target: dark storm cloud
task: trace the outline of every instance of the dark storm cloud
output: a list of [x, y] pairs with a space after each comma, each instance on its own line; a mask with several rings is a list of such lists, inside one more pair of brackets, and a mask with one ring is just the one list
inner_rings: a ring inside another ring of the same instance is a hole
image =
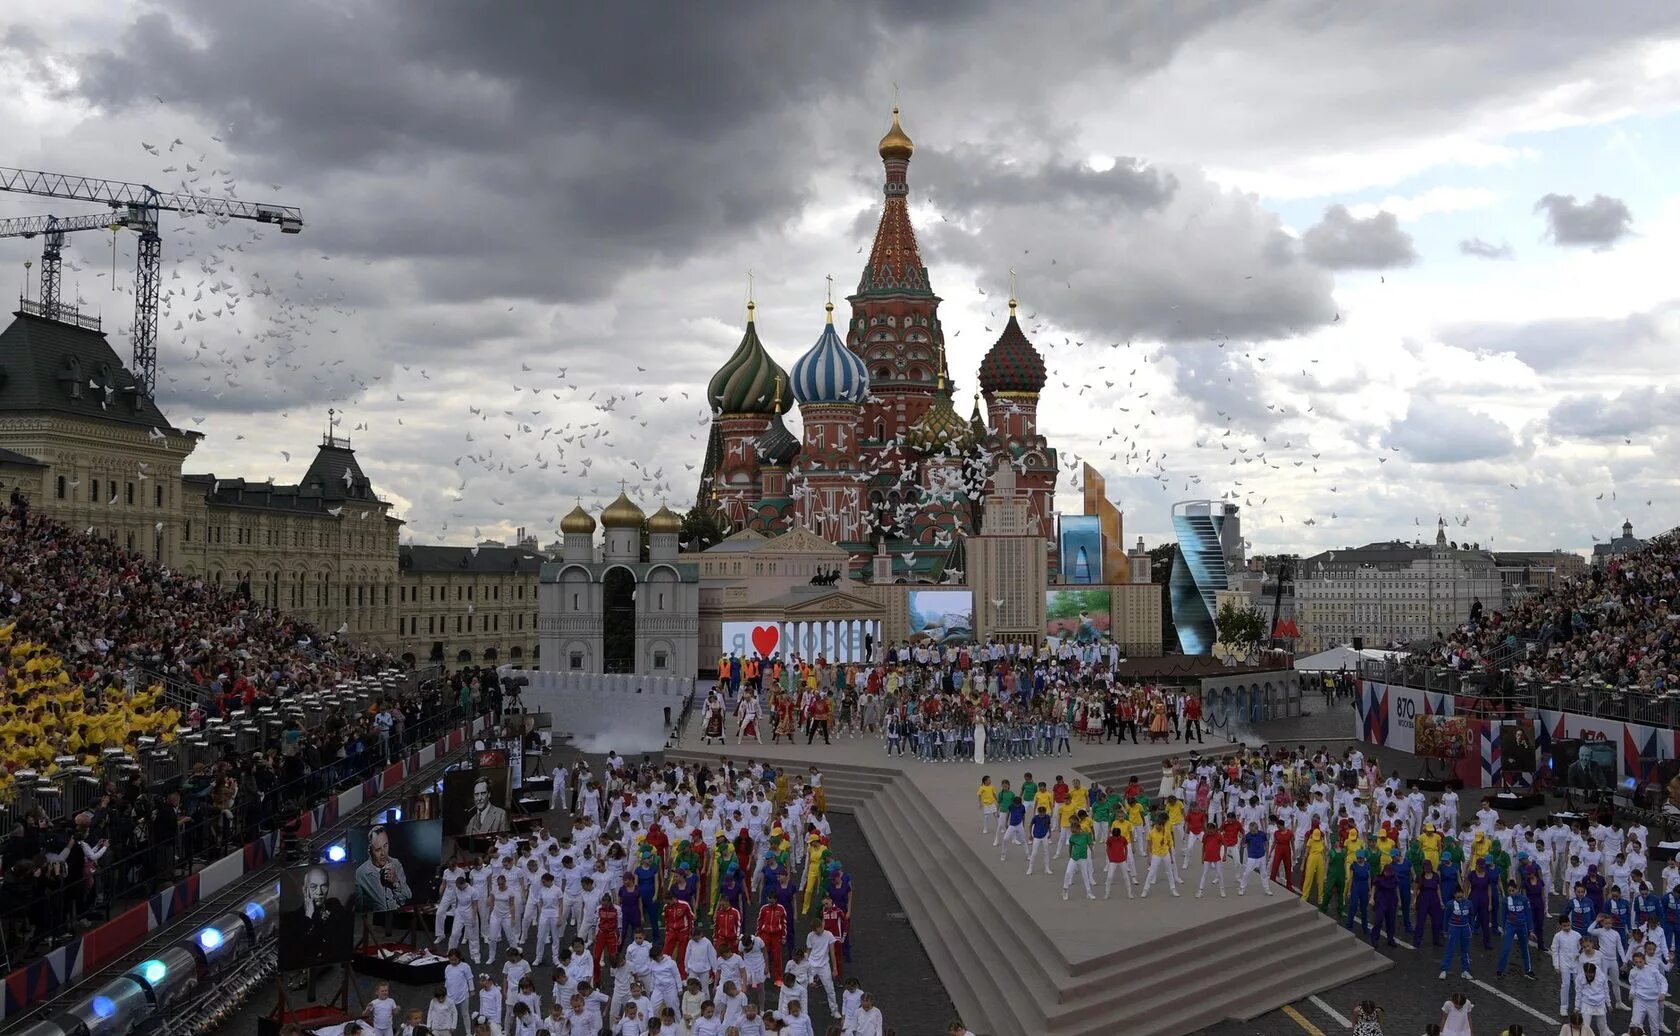
[[1409, 265], [1418, 259], [1410, 235], [1400, 229], [1397, 218], [1392, 212], [1380, 211], [1365, 219], [1354, 217], [1344, 205], [1335, 205], [1328, 208], [1320, 222], [1307, 230], [1302, 237], [1303, 252], [1308, 260], [1330, 269], [1385, 269]]
[[1608, 249], [1631, 232], [1631, 212], [1622, 200], [1599, 194], [1586, 203], [1579, 203], [1574, 196], [1551, 193], [1544, 196], [1535, 203], [1534, 211], [1544, 213], [1547, 225], [1546, 236], [1555, 243], [1564, 246], [1588, 246], [1600, 251]]
[[1547, 431], [1556, 437], [1594, 440], [1635, 438], [1649, 431], [1672, 423], [1673, 399], [1663, 386], [1646, 386], [1612, 394], [1577, 395], [1568, 397], [1552, 407], [1547, 418]]
[[1516, 440], [1507, 427], [1490, 417], [1455, 404], [1445, 403], [1414, 397], [1404, 418], [1394, 423], [1388, 431], [1385, 441], [1400, 448], [1409, 459], [1424, 464], [1443, 464], [1492, 459], [1509, 455], [1517, 448]]
[[1440, 337], [1445, 344], [1479, 353], [1510, 354], [1542, 375], [1609, 366], [1629, 370], [1641, 370], [1672, 355], [1680, 313], [1680, 302], [1669, 302], [1648, 311], [1614, 318], [1564, 318], [1513, 324], [1464, 324], [1442, 330]]
[[1301, 260], [1297, 244], [1252, 196], [1220, 188], [1195, 169], [1161, 169], [1124, 158], [1104, 172], [1058, 157], [1035, 167], [1006, 162], [966, 149], [954, 152], [931, 148], [911, 163], [912, 196], [924, 191], [946, 218], [919, 227], [931, 259], [954, 260], [982, 271], [982, 280], [1000, 291], [1007, 288], [1007, 269], [1017, 268], [1024, 305], [1047, 323], [1105, 344], [1138, 336], [1174, 340], [1289, 337], [1333, 319], [1330, 276]]
[[1509, 259], [1514, 257], [1514, 251], [1508, 243], [1493, 244], [1478, 237], [1473, 237], [1459, 242], [1458, 248], [1461, 254], [1478, 258], [1493, 259]]

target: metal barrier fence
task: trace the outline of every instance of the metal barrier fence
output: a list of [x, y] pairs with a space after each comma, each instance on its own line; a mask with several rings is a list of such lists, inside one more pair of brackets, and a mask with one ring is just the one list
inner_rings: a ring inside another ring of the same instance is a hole
[[1362, 679], [1437, 693], [1491, 699], [1514, 706], [1587, 715], [1650, 726], [1680, 729], [1680, 691], [1562, 682], [1522, 680], [1496, 670], [1457, 671], [1441, 667], [1382, 660], [1366, 660], [1359, 663], [1359, 674]]
[[125, 781], [137, 774], [149, 788], [158, 788], [187, 778], [199, 767], [210, 768], [229, 751], [242, 756], [279, 744], [283, 730], [294, 721], [305, 731], [317, 730], [331, 714], [364, 712], [381, 699], [417, 693], [430, 681], [441, 678], [441, 670], [434, 666], [435, 672], [391, 670], [343, 682], [326, 691], [294, 695], [275, 704], [231, 711], [225, 718], [210, 717], [201, 728], [177, 727], [172, 741], [140, 736], [133, 748], [107, 747], [95, 764], [84, 763], [74, 755], [56, 756], [52, 773], [20, 768], [6, 799], [0, 801], [0, 822], [6, 830], [31, 810], [39, 808], [49, 822], [70, 818], [96, 805], [106, 781]]
[[[210, 862], [279, 820], [375, 773], [388, 762], [375, 745], [354, 764], [344, 759], [263, 792], [240, 797], [226, 815], [208, 804], [209, 785], [170, 783], [170, 789], [184, 792], [179, 812], [185, 822], [177, 836], [164, 842], [152, 842], [149, 818], [136, 815], [124, 845], [114, 845], [98, 862], [90, 881], [48, 869], [34, 879], [35, 895], [24, 891], [25, 887], [8, 885], [6, 901], [0, 904], [0, 955], [6, 968], [16, 968], [39, 952], [42, 945], [70, 932], [79, 920], [106, 921], [128, 903], [156, 891], [156, 883], [172, 881], [171, 873], [182, 862], [189, 873], [196, 858]], [[92, 771], [20, 788], [18, 799], [0, 810], [8, 829], [36, 806], [47, 814], [45, 828], [61, 839], [70, 833], [70, 818], [97, 802], [104, 786], [95, 767], [77, 767]], [[474, 712], [447, 702], [445, 710], [403, 730], [400, 740], [391, 745], [394, 760], [471, 718]], [[101, 765], [127, 779], [139, 764], [108, 755]], [[189, 751], [169, 754], [171, 759], [190, 758], [198, 746]], [[149, 784], [152, 795], [163, 789]]]

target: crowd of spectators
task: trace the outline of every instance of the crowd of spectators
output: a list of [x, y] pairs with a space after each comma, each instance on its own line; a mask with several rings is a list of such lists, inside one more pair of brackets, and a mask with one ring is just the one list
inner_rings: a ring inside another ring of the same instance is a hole
[[[364, 707], [333, 706], [307, 728], [295, 720], [263, 729], [255, 748], [223, 739], [217, 753], [163, 779], [146, 768], [104, 766], [100, 756], [110, 747], [135, 755], [148, 737], [166, 746], [184, 729], [396, 666], [388, 654], [355, 650], [236, 591], [171, 571], [110, 542], [50, 521], [15, 496], [0, 519], [0, 803], [9, 829], [0, 843], [0, 971], [10, 971], [125, 902], [152, 893], [272, 828], [478, 710], [496, 706], [501, 695], [492, 671], [466, 670], [437, 680], [410, 680]], [[71, 813], [20, 802], [14, 782], [24, 767], [49, 776], [63, 755], [92, 767], [93, 805]]]
[[1680, 687], [1680, 631], [1676, 604], [1680, 589], [1680, 529], [1654, 539], [1635, 552], [1612, 557], [1601, 567], [1520, 598], [1509, 610], [1473, 611], [1470, 621], [1414, 651], [1414, 661], [1466, 672], [1493, 671], [1521, 682], [1569, 683], [1661, 691]]

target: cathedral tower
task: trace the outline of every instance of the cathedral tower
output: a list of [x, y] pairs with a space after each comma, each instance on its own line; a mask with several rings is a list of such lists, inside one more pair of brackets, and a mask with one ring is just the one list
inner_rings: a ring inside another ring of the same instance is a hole
[[707, 397], [713, 411], [713, 433], [717, 456], [708, 451], [707, 465], [712, 477], [711, 493], [718, 509], [734, 528], [745, 527], [757, 512], [761, 493], [761, 480], [758, 439], [770, 429], [772, 418], [790, 411], [792, 402], [777, 390], [786, 380], [786, 375], [765, 350], [756, 331], [753, 302], [748, 301], [746, 330], [738, 347], [708, 383]]
[[833, 303], [828, 303], [826, 325], [814, 346], [796, 361], [791, 372], [791, 387], [800, 407], [804, 436], [796, 485], [794, 513], [798, 522], [830, 541], [843, 544], [861, 544], [869, 540], [869, 517], [865, 504], [858, 434], [864, 403], [870, 393], [870, 377], [863, 362], [843, 345], [833, 325]]
[[877, 149], [884, 166], [884, 203], [881, 218], [856, 293], [848, 298], [852, 308], [845, 336], [847, 347], [865, 363], [871, 394], [862, 411], [863, 453], [880, 459], [889, 469], [901, 466], [903, 453], [885, 444], [901, 440], [935, 402], [943, 336], [938, 314], [939, 297], [933, 294], [909, 217], [907, 172], [914, 145], [901, 128], [896, 106], [891, 127]]
[[987, 403], [991, 429], [990, 447], [996, 455], [1009, 461], [1014, 469], [1017, 487], [1027, 500], [1032, 532], [1054, 539], [1053, 519], [1055, 486], [1058, 472], [1056, 452], [1037, 428], [1037, 405], [1047, 378], [1043, 359], [1018, 325], [1016, 298], [1009, 299], [1010, 317], [1001, 335], [981, 361], [979, 372], [980, 387]]

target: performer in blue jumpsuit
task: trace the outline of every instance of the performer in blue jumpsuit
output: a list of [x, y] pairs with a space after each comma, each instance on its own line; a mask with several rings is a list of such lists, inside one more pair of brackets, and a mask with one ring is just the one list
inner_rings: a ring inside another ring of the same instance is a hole
[[1400, 900], [1399, 880], [1394, 863], [1384, 865], [1382, 872], [1374, 878], [1375, 923], [1370, 930], [1370, 942], [1374, 949], [1377, 943], [1379, 934], [1385, 931], [1387, 946], [1396, 946], [1395, 935], [1396, 917]]
[[1596, 913], [1604, 913], [1604, 907], [1606, 883], [1596, 864], [1588, 865], [1588, 871], [1582, 881], [1586, 891], [1586, 896], [1592, 903]]
[[1415, 940], [1419, 948], [1423, 946], [1426, 927], [1432, 929], [1433, 946], [1443, 946], [1443, 924], [1442, 879], [1426, 859], [1419, 879], [1416, 908], [1417, 921]]
[[1662, 896], [1661, 925], [1671, 949], [1680, 946], [1680, 915], [1680, 885], [1677, 885]]
[[1631, 932], [1633, 927], [1632, 905], [1630, 901], [1623, 896], [1619, 886], [1612, 886], [1609, 890], [1609, 894], [1604, 903], [1604, 912], [1611, 914], [1617, 921], [1621, 932], [1625, 934]]
[[1470, 899], [1477, 928], [1481, 933], [1485, 949], [1493, 949], [1492, 935], [1495, 926], [1494, 897], [1498, 894], [1492, 869], [1488, 860], [1484, 857], [1476, 862], [1476, 866], [1470, 877], [1471, 894]]
[[1461, 959], [1461, 975], [1466, 978], [1470, 978], [1470, 955], [1471, 925], [1473, 909], [1465, 897], [1465, 892], [1462, 887], [1455, 889], [1453, 900], [1446, 905], [1447, 927], [1446, 948], [1440, 964], [1440, 978], [1445, 978], [1456, 950]]
[[1454, 889], [1458, 888], [1461, 883], [1462, 870], [1459, 863], [1443, 855], [1441, 862], [1437, 870], [1440, 876], [1441, 886], [1441, 900], [1444, 909], [1451, 901]]
[[1520, 945], [1524, 972], [1527, 977], [1534, 977], [1528, 942], [1531, 933], [1528, 897], [1522, 893], [1516, 879], [1507, 880], [1505, 898], [1506, 918], [1503, 940], [1496, 967], [1496, 977], [1502, 976], [1509, 963], [1513, 941]]
[[1574, 887], [1574, 895], [1569, 901], [1568, 908], [1571, 928], [1579, 935], [1586, 936], [1597, 917], [1599, 912], [1596, 906], [1587, 894], [1584, 883], [1578, 881]]
[[1412, 861], [1407, 857], [1401, 855], [1398, 849], [1391, 850], [1392, 867], [1399, 887], [1399, 912], [1403, 929], [1409, 938], [1414, 934], [1412, 915]]
[[1637, 892], [1633, 898], [1634, 915], [1636, 923], [1642, 924], [1647, 918], [1655, 919], [1660, 926], [1663, 920], [1662, 900], [1649, 883], [1639, 882], [1637, 886]]
[[1370, 928], [1369, 906], [1371, 871], [1370, 867], [1366, 862], [1366, 853], [1361, 849], [1350, 869], [1348, 893], [1348, 912], [1346, 927], [1353, 931], [1355, 915], [1359, 916], [1361, 933], [1368, 935]]
[[1529, 902], [1529, 915], [1531, 930], [1535, 936], [1541, 952], [1546, 952], [1550, 949], [1545, 942], [1544, 931], [1545, 920], [1548, 915], [1547, 907], [1545, 878], [1540, 867], [1524, 853], [1520, 853], [1518, 858], [1523, 891]]
[[650, 941], [657, 943], [659, 939], [659, 909], [656, 903], [659, 869], [651, 853], [642, 856], [642, 861], [634, 870], [638, 897], [642, 914], [649, 928]]

